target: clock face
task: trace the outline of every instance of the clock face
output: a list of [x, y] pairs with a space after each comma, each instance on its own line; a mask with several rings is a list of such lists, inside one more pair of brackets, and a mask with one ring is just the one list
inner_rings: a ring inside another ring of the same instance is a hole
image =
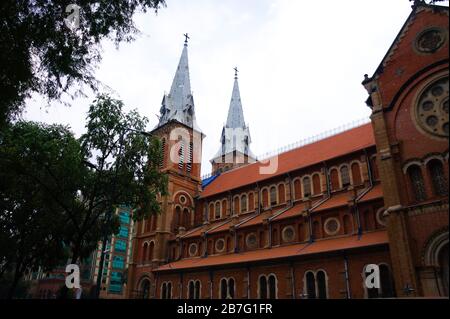
[[449, 78], [445, 77], [429, 85], [420, 96], [416, 108], [416, 117], [420, 126], [428, 133], [442, 137], [448, 137], [449, 135]]

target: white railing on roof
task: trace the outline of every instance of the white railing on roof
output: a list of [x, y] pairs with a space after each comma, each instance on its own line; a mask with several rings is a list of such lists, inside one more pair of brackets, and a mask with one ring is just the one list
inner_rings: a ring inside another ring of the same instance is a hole
[[[258, 161], [264, 160], [288, 151], [310, 144], [314, 143], [321, 140], [355, 128], [361, 126], [365, 124], [370, 123], [370, 118], [365, 117], [360, 119], [344, 124], [340, 126], [323, 132], [316, 135], [305, 138], [296, 142], [282, 147], [270, 152], [265, 153], [260, 156], [256, 156]], [[201, 177], [203, 180], [212, 176], [212, 172]]]
[[306, 138], [291, 144], [282, 147], [270, 152], [265, 153], [257, 157], [258, 161], [264, 160], [280, 154], [303, 146], [314, 143], [321, 140], [338, 134], [347, 131], [356, 127], [361, 126], [365, 124], [370, 123], [370, 118], [365, 117], [340, 126]]

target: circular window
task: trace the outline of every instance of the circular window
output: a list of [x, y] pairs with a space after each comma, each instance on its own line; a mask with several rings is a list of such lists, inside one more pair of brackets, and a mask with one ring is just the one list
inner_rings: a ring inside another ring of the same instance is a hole
[[181, 204], [185, 204], [187, 200], [185, 196], [183, 195], [182, 194], [179, 198], [179, 200]]
[[284, 228], [282, 232], [282, 238], [284, 242], [292, 242], [294, 239], [295, 235], [295, 231], [293, 227], [292, 226], [288, 226]]
[[448, 111], [449, 107], [449, 81], [448, 76], [444, 78], [436, 81], [427, 87], [420, 96], [416, 108], [416, 118], [422, 129], [431, 134], [443, 137], [449, 137], [449, 115]]
[[324, 227], [326, 234], [330, 235], [334, 235], [339, 232], [340, 228], [340, 223], [338, 219], [336, 218], [328, 218], [325, 222]]
[[220, 239], [216, 241], [215, 246], [217, 252], [223, 252], [225, 248], [225, 241], [222, 239]]
[[377, 223], [382, 226], [386, 226], [386, 217], [384, 215], [385, 210], [386, 209], [382, 208], [377, 211], [376, 216]]
[[257, 238], [256, 234], [252, 233], [246, 237], [246, 243], [248, 248], [256, 248], [257, 244]]
[[438, 28], [431, 28], [422, 32], [417, 36], [415, 44], [416, 49], [420, 52], [425, 53], [432, 53], [438, 50], [445, 43], [446, 37], [446, 32]]
[[192, 256], [196, 256], [198, 251], [198, 245], [196, 243], [192, 243], [191, 245], [190, 243], [189, 250], [189, 255]]

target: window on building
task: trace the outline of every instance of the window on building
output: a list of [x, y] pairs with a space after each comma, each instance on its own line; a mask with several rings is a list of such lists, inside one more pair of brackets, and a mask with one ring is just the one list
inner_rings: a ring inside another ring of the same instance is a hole
[[326, 275], [324, 271], [318, 271], [316, 274], [316, 280], [318, 296], [319, 299], [327, 299], [327, 294], [326, 279]]
[[250, 192], [248, 197], [249, 207], [249, 211], [253, 211], [255, 209], [254, 204], [254, 196], [253, 192]]
[[130, 216], [128, 212], [123, 211], [119, 213], [119, 217], [120, 223], [125, 224], [129, 224], [130, 222]]
[[192, 171], [193, 157], [193, 145], [192, 141], [189, 145], [188, 156], [187, 171], [190, 172]]
[[199, 280], [195, 281], [190, 281], [188, 285], [188, 299], [200, 299], [201, 297], [201, 284]]
[[215, 205], [215, 219], [220, 219], [221, 217], [221, 209], [220, 204], [218, 201]]
[[414, 198], [417, 201], [422, 201], [426, 199], [426, 193], [425, 188], [424, 181], [420, 167], [416, 165], [413, 165], [408, 168], [408, 173], [412, 188], [413, 192]]
[[342, 187], [346, 187], [350, 185], [351, 183], [350, 178], [349, 169], [347, 165], [345, 165], [340, 168], [340, 172], [342, 184]]
[[275, 186], [274, 186], [270, 188], [270, 205], [273, 206], [277, 204], [277, 191]]
[[301, 184], [299, 179], [298, 179], [294, 181], [294, 195], [295, 199], [300, 199], [301, 197]]
[[351, 168], [353, 181], [354, 185], [360, 185], [362, 182], [360, 167], [360, 165], [356, 162], [352, 164]]
[[330, 172], [331, 186], [332, 190], [338, 190], [340, 188], [339, 181], [339, 174], [337, 170], [338, 169], [332, 169]]
[[112, 267], [116, 269], [124, 269], [125, 267], [125, 258], [121, 256], [114, 256], [113, 258]]
[[239, 197], [235, 197], [234, 200], [234, 210], [233, 214], [234, 212], [233, 216], [234, 215], [238, 214], [240, 210], [239, 207], [240, 209]]
[[122, 226], [121, 227], [120, 225], [119, 232], [118, 236], [124, 238], [128, 238], [129, 232], [128, 227]]
[[314, 195], [317, 195], [321, 193], [321, 183], [319, 174], [314, 174], [313, 177], [313, 191]]
[[265, 188], [262, 192], [262, 206], [265, 208], [267, 208], [269, 204], [268, 194], [268, 190], [266, 189]]
[[241, 213], [243, 213], [247, 212], [247, 195], [242, 195], [241, 200]]
[[234, 299], [235, 291], [235, 282], [233, 278], [228, 278], [230, 279], [223, 278], [220, 283], [220, 298], [223, 299]]
[[126, 241], [120, 240], [116, 240], [115, 245], [114, 244], [115, 251], [120, 252], [125, 252], [126, 250], [126, 245], [127, 247]]
[[443, 167], [442, 162], [436, 159], [432, 159], [427, 165], [429, 173], [433, 186], [433, 190], [435, 195], [438, 196], [443, 196], [447, 195], [448, 191], [448, 186]]
[[166, 155], [166, 140], [164, 137], [161, 142], [161, 154], [162, 154], [160, 162], [160, 169], [164, 168]]
[[304, 197], [308, 197], [311, 196], [312, 192], [311, 191], [311, 181], [310, 177], [305, 177], [302, 182], [303, 185]]
[[275, 276], [274, 275], [270, 275], [268, 279], [268, 285], [269, 299], [276, 299], [277, 297], [276, 293], [277, 287], [277, 281]]
[[309, 299], [316, 299], [316, 293], [315, 276], [313, 272], [307, 272], [305, 276], [306, 284], [306, 297]]
[[261, 276], [259, 280], [259, 299], [266, 299], [268, 298], [267, 289], [267, 279], [265, 276]]
[[170, 282], [164, 282], [161, 287], [161, 299], [172, 299], [172, 283]]

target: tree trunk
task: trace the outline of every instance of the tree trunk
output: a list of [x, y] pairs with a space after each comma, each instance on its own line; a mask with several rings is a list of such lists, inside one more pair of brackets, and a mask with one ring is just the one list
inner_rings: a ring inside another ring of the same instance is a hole
[[15, 290], [16, 290], [18, 283], [22, 276], [22, 272], [20, 270], [20, 266], [18, 265], [16, 265], [14, 273], [14, 276], [13, 281], [10, 287], [8, 292], [7, 299], [13, 299]]

